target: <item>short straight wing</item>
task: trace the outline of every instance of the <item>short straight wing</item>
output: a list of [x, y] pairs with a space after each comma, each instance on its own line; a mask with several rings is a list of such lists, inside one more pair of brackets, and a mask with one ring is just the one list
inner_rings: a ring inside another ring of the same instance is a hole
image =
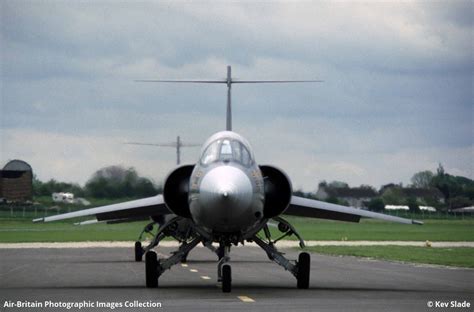
[[93, 208], [47, 217], [35, 219], [32, 222], [47, 222], [89, 216], [95, 216], [98, 221], [114, 221], [128, 219], [139, 219], [159, 215], [171, 214], [171, 212], [165, 205], [162, 194], [157, 196], [136, 200], [115, 204]]
[[289, 206], [283, 214], [288, 215], [316, 218], [335, 220], [353, 222], [359, 222], [361, 217], [365, 217], [406, 224], [424, 224], [420, 221], [393, 216], [392, 216], [360, 209], [333, 204], [311, 199], [294, 196], [293, 195]]

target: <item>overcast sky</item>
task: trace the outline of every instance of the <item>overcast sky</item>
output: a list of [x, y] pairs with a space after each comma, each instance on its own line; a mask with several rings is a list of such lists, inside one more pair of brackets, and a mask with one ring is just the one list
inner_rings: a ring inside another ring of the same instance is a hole
[[[242, 79], [324, 79], [324, 83], [292, 85], [233, 85], [233, 130], [245, 136], [251, 143], [258, 163], [277, 165], [288, 173], [295, 187], [314, 192], [320, 180], [343, 180], [351, 185], [370, 184], [376, 186], [391, 182], [408, 183], [414, 172], [435, 169], [441, 162], [448, 173], [474, 178], [473, 73], [473, 1], [377, 2], [264, 2], [256, 4], [251, 1], [217, 2], [191, 1], [17, 1], [1, 0], [1, 58], [0, 163], [18, 158], [29, 162], [38, 178], [84, 183], [98, 168], [117, 164], [134, 168], [159, 183], [175, 165], [174, 149], [123, 145], [125, 141], [170, 142], [179, 134], [186, 143], [201, 143], [213, 133], [225, 129], [225, 85], [182, 85], [135, 83], [135, 79], [160, 79], [167, 78], [210, 79], [225, 78], [227, 65], [232, 65], [234, 77]], [[188, 148], [183, 151], [183, 162], [192, 163], [199, 158], [199, 148]]]

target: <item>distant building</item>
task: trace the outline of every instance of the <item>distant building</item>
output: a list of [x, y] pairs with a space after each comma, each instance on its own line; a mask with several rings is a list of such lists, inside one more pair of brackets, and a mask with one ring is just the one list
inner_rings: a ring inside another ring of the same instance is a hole
[[[423, 188], [403, 187], [393, 184], [389, 184], [382, 187], [379, 193], [382, 197], [386, 192], [393, 190], [397, 191], [400, 197], [407, 198], [413, 198], [419, 203], [444, 203], [444, 197], [442, 193], [436, 188]], [[386, 204], [391, 204], [390, 202]]]
[[349, 205], [353, 207], [360, 208], [366, 207], [366, 203], [372, 199], [377, 196], [377, 192], [373, 188], [367, 187], [360, 187], [350, 188], [345, 186], [343, 187], [333, 187], [329, 185], [325, 184], [320, 184], [317, 192], [316, 193], [317, 198], [322, 200], [326, 200], [330, 198], [336, 198], [340, 200], [346, 201]]
[[470, 207], [459, 208], [450, 210], [451, 212], [460, 213], [474, 213], [474, 206], [470, 206]]
[[[410, 208], [406, 205], [385, 205], [385, 210], [401, 210], [408, 211], [409, 209]], [[437, 211], [436, 208], [428, 206], [419, 206], [420, 211], [435, 212]]]
[[405, 205], [385, 205], [385, 210], [403, 210], [408, 211], [409, 209], [409, 207]]
[[33, 174], [31, 166], [27, 163], [21, 160], [12, 160], [6, 164], [0, 172], [0, 197], [7, 201], [13, 201], [18, 202], [32, 200], [33, 190], [32, 184]]
[[438, 202], [444, 202], [444, 197], [443, 195], [438, 189], [434, 188], [422, 189], [424, 188], [405, 188], [404, 187], [403, 192], [407, 197], [413, 197], [417, 199], [419, 201], [429, 198]]

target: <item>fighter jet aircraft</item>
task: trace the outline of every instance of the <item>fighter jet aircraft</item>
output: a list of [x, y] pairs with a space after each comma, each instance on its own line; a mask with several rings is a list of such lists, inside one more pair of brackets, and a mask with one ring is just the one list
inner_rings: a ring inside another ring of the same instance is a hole
[[[188, 253], [196, 246], [201, 243], [217, 253], [219, 259], [217, 274], [223, 292], [230, 292], [232, 278], [229, 253], [232, 245], [254, 242], [264, 250], [269, 258], [296, 277], [297, 288], [304, 289], [309, 288], [310, 274], [310, 254], [302, 251], [296, 260], [289, 260], [275, 246], [276, 241], [291, 235], [296, 235], [303, 249], [304, 241], [293, 226], [284, 219], [285, 215], [355, 222], [359, 222], [361, 217], [372, 218], [408, 224], [423, 224], [417, 221], [324, 202], [300, 197], [292, 195], [292, 183], [283, 170], [271, 165], [258, 165], [250, 144], [246, 139], [232, 130], [231, 105], [231, 85], [237, 83], [264, 83], [309, 82], [307, 81], [282, 81], [238, 80], [232, 79], [230, 66], [227, 67], [227, 79], [219, 80], [144, 80], [150, 82], [223, 83], [228, 86], [226, 131], [216, 132], [202, 146], [200, 157], [196, 164], [179, 166], [171, 171], [164, 181], [164, 187], [162, 195], [116, 204], [32, 220], [46, 222], [86, 216], [95, 216], [94, 221], [112, 223], [132, 221], [145, 218], [151, 219], [151, 223], [146, 226], [139, 237], [146, 233], [151, 233], [154, 225], [159, 226], [150, 243], [144, 248], [138, 240], [135, 245], [135, 260], [140, 261], [145, 254], [146, 287], [156, 288], [160, 277], [165, 271], [181, 261], [185, 261]], [[164, 237], [172, 237], [180, 242], [179, 248], [168, 258], [158, 260], [157, 253], [153, 250]], [[276, 222], [282, 235], [274, 241], [269, 230], [269, 221]], [[219, 244], [217, 250], [211, 243]]]

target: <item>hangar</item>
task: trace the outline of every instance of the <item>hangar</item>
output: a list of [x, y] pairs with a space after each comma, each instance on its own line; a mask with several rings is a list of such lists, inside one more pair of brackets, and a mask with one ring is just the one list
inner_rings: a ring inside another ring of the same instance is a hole
[[7, 201], [21, 202], [23, 201], [32, 200], [33, 189], [32, 184], [33, 173], [30, 165], [24, 161], [20, 160], [12, 160], [7, 163], [0, 172], [0, 198], [1, 198]]

